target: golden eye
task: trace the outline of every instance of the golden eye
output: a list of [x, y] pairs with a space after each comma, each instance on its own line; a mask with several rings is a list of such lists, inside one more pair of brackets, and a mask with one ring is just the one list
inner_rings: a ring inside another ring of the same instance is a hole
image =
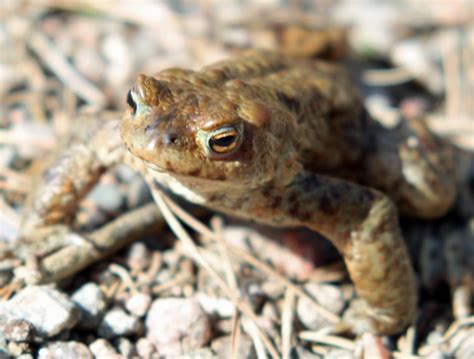
[[209, 149], [218, 154], [223, 154], [228, 153], [232, 151], [237, 148], [240, 143], [240, 133], [236, 128], [232, 127], [225, 127], [218, 130], [213, 134], [209, 137], [208, 144]]

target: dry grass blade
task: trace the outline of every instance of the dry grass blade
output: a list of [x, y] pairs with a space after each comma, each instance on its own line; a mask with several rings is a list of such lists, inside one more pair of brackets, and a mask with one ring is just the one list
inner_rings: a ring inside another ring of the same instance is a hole
[[282, 283], [288, 288], [290, 288], [300, 297], [305, 299], [310, 302], [313, 306], [318, 312], [322, 316], [329, 321], [335, 324], [340, 323], [340, 318], [336, 315], [324, 308], [302, 289], [298, 286], [294, 284], [282, 275], [275, 271], [272, 267], [261, 261], [256, 258], [249, 253], [241, 249], [231, 245], [232, 249], [232, 254], [238, 257], [268, 275]]
[[[329, 321], [335, 324], [340, 323], [340, 318], [323, 307], [299, 287], [288, 280], [277, 272], [270, 266], [257, 259], [249, 253], [235, 246], [233, 246], [225, 242], [222, 243], [233, 250], [229, 251], [239, 259], [244, 261], [284, 284], [285, 286], [289, 287], [299, 296], [308, 300], [321, 315]], [[167, 196], [162, 194], [164, 200], [176, 215], [185, 223], [199, 233], [210, 238], [215, 239], [215, 233], [180, 207]]]
[[354, 341], [340, 337], [329, 335], [323, 334], [316, 332], [304, 331], [299, 334], [299, 338], [303, 340], [312, 342], [319, 343], [344, 349], [351, 351], [354, 351], [356, 347]]
[[446, 331], [443, 336], [442, 340], [434, 344], [424, 346], [424, 347], [420, 348], [419, 353], [422, 357], [428, 356], [432, 352], [438, 348], [441, 345], [447, 342], [457, 334], [463, 327], [468, 326], [474, 326], [474, 316], [473, 316], [459, 320], [454, 321]]
[[213, 268], [208, 263], [201, 254], [199, 249], [174, 215], [163, 198], [161, 192], [156, 186], [153, 180], [150, 176], [146, 176], [147, 183], [150, 187], [154, 201], [158, 206], [171, 229], [183, 244], [187, 254], [194, 260], [196, 264], [206, 270], [215, 281], [220, 288], [240, 311], [250, 319], [263, 343], [271, 356], [277, 358], [279, 355], [276, 349], [268, 337], [256, 324], [258, 321], [250, 306], [241, 299], [238, 293], [231, 289]]
[[291, 356], [291, 352], [292, 344], [291, 346], [292, 336], [294, 315], [295, 305], [295, 294], [292, 288], [288, 287], [285, 293], [284, 299], [284, 303], [282, 311], [282, 322], [281, 326], [282, 344], [282, 359], [289, 359]]
[[[218, 249], [223, 260], [224, 270], [227, 282], [232, 289], [237, 291], [238, 287], [237, 278], [232, 268], [232, 264], [228, 254], [227, 249], [224, 242], [222, 238], [222, 231], [223, 223], [222, 218], [218, 217], [214, 217], [211, 221], [211, 225], [214, 230], [215, 235], [215, 239], [218, 245]], [[231, 344], [229, 348], [229, 358], [238, 358], [238, 350], [240, 342], [241, 335], [240, 326], [240, 316], [234, 306], [233, 323], [233, 329], [231, 335]], [[256, 349], [258, 344], [254, 343]]]
[[404, 347], [402, 352], [409, 355], [414, 354], [415, 347], [416, 329], [414, 326], [410, 326], [406, 331]]
[[229, 358], [234, 359], [238, 359], [238, 351], [239, 345], [241, 338], [241, 319], [240, 314], [238, 311], [234, 311], [233, 317], [232, 320], [232, 324], [231, 341], [229, 349]]
[[401, 84], [413, 80], [413, 75], [408, 71], [404, 68], [394, 68], [392, 69], [373, 69], [364, 71], [363, 76], [363, 81], [369, 85], [376, 86], [391, 86]]
[[232, 268], [232, 264], [224, 241], [222, 237], [222, 232], [223, 222], [220, 217], [215, 217], [211, 220], [211, 224], [214, 229], [215, 239], [218, 245], [218, 249], [222, 259], [223, 259], [223, 265], [226, 278], [230, 288], [237, 290], [238, 288], [237, 278]]
[[32, 181], [30, 177], [24, 174], [6, 167], [0, 166], [0, 177], [5, 177], [6, 179], [10, 179], [20, 186], [29, 187], [31, 186]]
[[50, 150], [55, 149], [56, 143], [49, 138], [42, 138], [35, 135], [31, 133], [21, 133], [17, 131], [9, 129], [0, 129], [0, 144], [11, 145], [23, 145], [27, 143], [29, 147], [34, 147], [43, 150]]
[[129, 272], [123, 267], [114, 263], [109, 265], [109, 271], [116, 275], [121, 279], [123, 284], [125, 288], [129, 289], [132, 293], [136, 293], [137, 291], [135, 284]]
[[[254, 344], [256, 353], [258, 359], [267, 359], [267, 357], [264, 344], [260, 335], [259, 334], [259, 329], [257, 325], [253, 322], [244, 317], [242, 320], [242, 326], [247, 333], [251, 338]], [[271, 358], [279, 358], [281, 356], [273, 354]]]
[[412, 359], [417, 359], [426, 358], [425, 356], [411, 355], [408, 354], [395, 351], [392, 354], [394, 358]]
[[62, 53], [41, 33], [33, 33], [29, 40], [29, 45], [34, 51], [55, 74], [76, 94], [87, 102], [100, 108], [106, 104], [107, 100], [105, 96], [100, 90], [87, 80], [70, 64]]

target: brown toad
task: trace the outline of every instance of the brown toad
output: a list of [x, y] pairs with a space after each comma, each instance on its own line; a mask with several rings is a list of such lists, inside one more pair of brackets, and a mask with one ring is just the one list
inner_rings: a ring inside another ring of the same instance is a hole
[[[370, 331], [381, 334], [399, 333], [414, 317], [417, 298], [414, 274], [399, 228], [397, 206], [402, 213], [423, 218], [432, 218], [445, 214], [455, 198], [454, 177], [450, 173], [448, 156], [441, 143], [426, 130], [420, 122], [404, 124], [393, 130], [385, 129], [365, 114], [359, 97], [344, 72], [337, 66], [323, 61], [295, 59], [276, 52], [250, 51], [230, 60], [219, 62], [196, 72], [182, 69], [167, 69], [152, 77], [140, 75], [127, 98], [129, 109], [120, 122], [120, 136], [131, 154], [142, 161], [158, 183], [193, 202], [226, 213], [276, 226], [304, 226], [321, 233], [330, 240], [342, 254], [361, 300], [346, 312], [345, 318], [355, 332]], [[113, 125], [106, 131], [98, 130], [77, 156], [82, 165], [69, 168], [56, 192], [36, 201], [40, 218], [29, 219], [30, 228], [65, 220], [66, 214], [74, 212], [76, 200], [90, 187], [89, 182], [77, 180], [72, 173], [79, 167], [90, 167], [89, 177], [96, 177], [106, 165], [119, 160], [118, 154], [111, 161], [98, 147], [104, 146], [105, 133], [116, 131]], [[68, 200], [62, 197], [71, 186], [77, 196]], [[111, 140], [107, 147], [117, 150], [117, 144]], [[48, 212], [57, 215], [48, 219]]]

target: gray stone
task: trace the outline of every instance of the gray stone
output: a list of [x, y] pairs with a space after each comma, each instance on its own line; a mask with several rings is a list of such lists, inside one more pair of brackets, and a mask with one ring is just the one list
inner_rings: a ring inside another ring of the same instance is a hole
[[124, 199], [119, 189], [115, 184], [104, 183], [100, 183], [92, 189], [87, 198], [95, 203], [102, 210], [106, 212], [111, 213], [117, 212], [121, 209]]
[[103, 316], [106, 306], [106, 301], [98, 285], [92, 282], [90, 282], [85, 284], [75, 291], [71, 298], [81, 310], [82, 317], [79, 323], [80, 327], [84, 329], [93, 329], [98, 326]]
[[37, 334], [43, 337], [49, 337], [71, 328], [76, 324], [80, 317], [80, 311], [69, 299], [66, 295], [51, 287], [47, 286], [37, 286], [34, 285], [26, 287], [10, 300], [0, 304], [0, 320], [4, 323], [8, 323], [14, 320], [22, 319], [31, 323], [35, 328]]
[[12, 166], [15, 161], [17, 157], [18, 152], [16, 148], [13, 146], [6, 145], [2, 145], [2, 147], [0, 147], [0, 165], [3, 167], [8, 168]]
[[128, 208], [135, 208], [145, 204], [151, 201], [152, 197], [151, 198], [151, 193], [149, 187], [144, 180], [142, 176], [135, 176], [130, 183], [127, 188], [126, 202]]

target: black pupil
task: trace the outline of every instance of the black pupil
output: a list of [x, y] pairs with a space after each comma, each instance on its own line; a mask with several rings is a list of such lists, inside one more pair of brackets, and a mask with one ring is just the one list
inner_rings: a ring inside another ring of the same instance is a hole
[[231, 145], [235, 140], [235, 135], [227, 135], [216, 139], [212, 138], [211, 140], [211, 144], [214, 145], [216, 145], [222, 147], [226, 147]]
[[132, 113], [135, 114], [137, 107], [137, 106], [135, 102], [132, 97], [131, 92], [131, 90], [130, 90], [127, 95], [127, 104], [131, 107], [133, 111]]

